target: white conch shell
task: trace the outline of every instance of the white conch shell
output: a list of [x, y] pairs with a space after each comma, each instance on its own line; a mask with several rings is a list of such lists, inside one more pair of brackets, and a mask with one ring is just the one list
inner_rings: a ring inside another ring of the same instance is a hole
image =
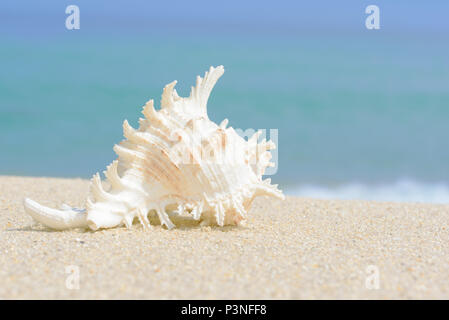
[[112, 162], [104, 173], [110, 187], [106, 191], [98, 173], [93, 176], [85, 210], [73, 208], [63, 204], [62, 210], [49, 209], [29, 199], [24, 200], [25, 210], [36, 220], [53, 229], [63, 229], [88, 226], [93, 230], [113, 227], [124, 224], [129, 228], [137, 217], [145, 229], [150, 227], [148, 216], [150, 212], [156, 212], [162, 225], [170, 229], [175, 227], [168, 215], [173, 212], [183, 215], [189, 215], [205, 224], [216, 223], [220, 226], [236, 224], [243, 220], [254, 198], [260, 195], [274, 196], [283, 199], [283, 195], [276, 185], [271, 185], [269, 179], [263, 181], [262, 176], [267, 166], [273, 165], [270, 161], [271, 155], [268, 150], [275, 148], [274, 143], [264, 141], [257, 143], [260, 131], [247, 141], [238, 135], [232, 127], [227, 128], [227, 118], [219, 126], [209, 119], [207, 113], [207, 100], [216, 82], [224, 72], [224, 68], [220, 66], [206, 72], [204, 78], [197, 77], [196, 85], [188, 98], [179, 97], [174, 88], [176, 80], [164, 87], [161, 102], [161, 111], [156, 111], [152, 100], [148, 101], [143, 109], [144, 118], [140, 120], [138, 129], [133, 129], [125, 119], [123, 126], [125, 140], [113, 147], [119, 158]]

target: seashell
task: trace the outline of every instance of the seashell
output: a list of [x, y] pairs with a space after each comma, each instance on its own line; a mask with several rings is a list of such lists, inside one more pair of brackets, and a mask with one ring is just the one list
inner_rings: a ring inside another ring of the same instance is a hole
[[156, 214], [162, 224], [169, 229], [175, 227], [169, 216], [176, 214], [190, 217], [204, 224], [237, 225], [244, 219], [255, 197], [265, 195], [284, 199], [284, 195], [269, 179], [261, 180], [266, 168], [273, 165], [270, 161], [271, 155], [269, 150], [276, 147], [272, 141], [257, 142], [261, 132], [257, 132], [248, 141], [243, 138], [231, 127], [227, 127], [227, 118], [219, 126], [209, 119], [207, 113], [207, 102], [212, 89], [224, 72], [223, 65], [206, 72], [204, 78], [198, 77], [189, 97], [181, 98], [174, 89], [176, 81], [165, 86], [161, 100], [161, 109], [157, 111], [152, 100], [148, 101], [142, 111], [144, 118], [139, 119], [139, 129], [133, 129], [125, 119], [123, 124], [124, 140], [113, 148], [119, 158], [113, 161], [104, 172], [108, 187], [104, 186], [98, 173], [93, 176], [90, 186], [90, 193], [86, 202], [86, 209], [73, 208], [64, 204], [60, 210], [45, 207], [30, 199], [24, 199], [25, 210], [37, 221], [53, 229], [64, 229], [82, 227], [88, 227], [93, 230], [124, 225], [129, 228], [137, 218], [146, 230], [151, 227], [148, 214]]

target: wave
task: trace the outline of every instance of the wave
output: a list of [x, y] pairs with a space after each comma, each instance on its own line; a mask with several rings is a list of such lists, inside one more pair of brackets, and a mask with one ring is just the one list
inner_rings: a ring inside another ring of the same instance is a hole
[[398, 202], [413, 202], [436, 203], [449, 203], [449, 185], [442, 183], [433, 183], [435, 184], [424, 183], [408, 180], [401, 180], [390, 184], [370, 185], [359, 183], [351, 183], [339, 185], [334, 187], [315, 185], [304, 185], [286, 189], [285, 193], [290, 195], [313, 198], [326, 199], [359, 200], [393, 201]]

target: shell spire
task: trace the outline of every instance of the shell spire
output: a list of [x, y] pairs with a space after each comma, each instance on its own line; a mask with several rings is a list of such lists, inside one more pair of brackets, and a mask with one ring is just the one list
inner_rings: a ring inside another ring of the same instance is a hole
[[224, 73], [224, 66], [219, 66], [215, 68], [211, 66], [208, 72], [206, 72], [204, 78], [197, 76], [196, 83], [196, 87], [192, 88], [190, 96], [191, 99], [195, 99], [198, 103], [198, 108], [202, 110], [207, 115], [207, 103], [211, 92], [213, 88], [218, 80]]
[[61, 210], [47, 208], [29, 199], [25, 199], [24, 204], [26, 211], [36, 220], [53, 229], [65, 229], [79, 227], [88, 227], [94, 230], [122, 225], [130, 228], [136, 218], [146, 230], [151, 228], [148, 215], [153, 214], [159, 218], [160, 223], [168, 229], [175, 227], [171, 219], [174, 214], [187, 215], [203, 224], [213, 224], [221, 226], [238, 224], [245, 219], [255, 197], [265, 195], [283, 199], [283, 195], [276, 185], [271, 185], [271, 179], [261, 180], [266, 168], [272, 166], [270, 150], [275, 148], [274, 142], [264, 140], [258, 144], [261, 131], [257, 132], [247, 141], [236, 133], [232, 127], [228, 127], [228, 119], [223, 120], [219, 125], [209, 120], [207, 113], [207, 102], [214, 86], [224, 72], [223, 66], [211, 67], [203, 78], [198, 76], [189, 96], [184, 98], [179, 96], [175, 89], [176, 81], [171, 82], [163, 90], [160, 110], [155, 109], [153, 100], [147, 101], [142, 111], [144, 118], [139, 119], [139, 128], [135, 129], [125, 120], [123, 124], [123, 134], [125, 139], [113, 147], [118, 157], [104, 171], [106, 183], [102, 182], [98, 173], [93, 176], [85, 210], [70, 207], [65, 204]]

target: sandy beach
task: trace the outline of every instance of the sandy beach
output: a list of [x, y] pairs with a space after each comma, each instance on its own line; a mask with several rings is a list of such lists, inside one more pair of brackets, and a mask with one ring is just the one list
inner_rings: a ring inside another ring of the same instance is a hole
[[[177, 220], [178, 228], [170, 231], [157, 226], [146, 232], [137, 224], [130, 230], [119, 228], [94, 232], [79, 230], [56, 232], [34, 223], [24, 211], [22, 201], [25, 196], [51, 206], [58, 206], [65, 202], [74, 206], [83, 206], [88, 188], [88, 180], [2, 176], [0, 182], [0, 299], [26, 298], [41, 299], [260, 299], [381, 299], [449, 298], [449, 205], [317, 200], [289, 197], [284, 201], [259, 198], [252, 207], [245, 227], [201, 227], [194, 223]], [[79, 269], [79, 289], [73, 286], [74, 273]]]

